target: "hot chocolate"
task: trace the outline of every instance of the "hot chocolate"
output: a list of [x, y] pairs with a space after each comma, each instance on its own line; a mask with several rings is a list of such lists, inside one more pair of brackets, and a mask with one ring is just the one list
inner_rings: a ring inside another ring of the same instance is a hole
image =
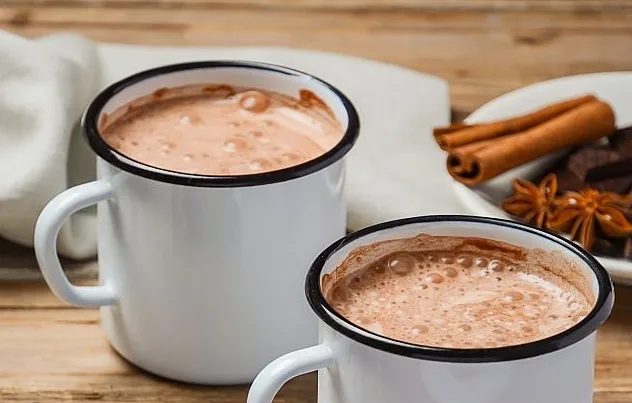
[[594, 304], [594, 297], [585, 274], [561, 253], [527, 249], [504, 243], [484, 239], [419, 235], [412, 238], [383, 241], [356, 249], [331, 273], [322, 278], [322, 287], [328, 303], [340, 314], [356, 325], [386, 337], [413, 344], [449, 348], [490, 348], [522, 344], [549, 337], [568, 329], [588, 315]]
[[226, 85], [190, 86], [158, 90], [154, 94], [136, 100], [108, 116], [104, 115], [99, 125], [103, 139], [112, 147], [128, 158], [159, 168], [186, 173], [206, 175], [242, 175], [272, 171], [297, 165], [320, 156], [335, 146], [343, 136], [342, 127], [327, 106], [312, 93], [306, 90], [301, 91], [299, 99], [278, 93], [255, 89], [237, 88]]

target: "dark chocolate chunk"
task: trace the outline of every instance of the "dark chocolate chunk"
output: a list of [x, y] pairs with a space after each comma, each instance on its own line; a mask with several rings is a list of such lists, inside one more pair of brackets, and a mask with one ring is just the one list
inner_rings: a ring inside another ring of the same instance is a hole
[[612, 179], [625, 178], [632, 175], [632, 157], [628, 157], [622, 159], [589, 169], [586, 175], [586, 182], [590, 183], [593, 182], [600, 182], [610, 180]]
[[626, 238], [624, 243], [623, 252], [623, 258], [630, 260], [632, 260], [632, 238]]
[[624, 257], [624, 250], [626, 239], [617, 239], [597, 238], [593, 246], [592, 253], [596, 255], [599, 255], [619, 258]]
[[632, 157], [632, 126], [628, 127], [622, 128], [615, 131], [612, 135], [608, 137], [608, 141], [612, 147], [624, 157]]
[[605, 165], [620, 160], [621, 156], [617, 152], [607, 145], [595, 143], [579, 147], [565, 158], [554, 168], [553, 173], [557, 174], [559, 191], [578, 191], [589, 186], [600, 191], [608, 191], [625, 194], [629, 191], [632, 186], [632, 175], [626, 177], [588, 182], [586, 181], [588, 172], [593, 168]]

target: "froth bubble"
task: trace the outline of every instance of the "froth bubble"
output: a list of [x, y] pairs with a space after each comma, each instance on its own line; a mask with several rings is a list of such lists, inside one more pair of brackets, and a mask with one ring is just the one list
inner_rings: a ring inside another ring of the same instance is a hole
[[222, 149], [226, 152], [231, 153], [235, 152], [237, 148], [235, 143], [231, 141], [226, 141], [223, 145]]
[[443, 271], [444, 275], [450, 278], [453, 278], [457, 276], [458, 275], [458, 271], [455, 268], [451, 267], [445, 267]]
[[428, 261], [433, 262], [437, 262], [438, 260], [438, 256], [430, 254], [430, 255], [427, 256]]
[[334, 288], [331, 292], [331, 297], [334, 302], [340, 302], [344, 301], [348, 298], [348, 294], [347, 290], [343, 287], [338, 286]]
[[580, 308], [581, 305], [579, 303], [575, 301], [570, 301], [567, 306], [571, 311], [575, 311]]
[[248, 164], [250, 170], [257, 171], [264, 169], [270, 169], [274, 166], [273, 165], [269, 160], [261, 158], [251, 160]]
[[530, 318], [536, 318], [540, 313], [538, 308], [531, 305], [524, 305], [522, 308], [522, 312], [525, 317]]
[[456, 328], [461, 331], [470, 331], [472, 329], [470, 325], [468, 324], [461, 324]]
[[189, 117], [185, 115], [180, 117], [179, 122], [182, 125], [190, 125], [190, 121], [191, 122]]
[[488, 266], [489, 262], [484, 258], [477, 258], [475, 261], [476, 266], [482, 268], [484, 268]]
[[439, 284], [443, 282], [444, 280], [443, 276], [442, 276], [438, 273], [429, 273], [425, 278], [426, 281], [429, 282], [436, 284]]
[[458, 256], [457, 263], [461, 266], [467, 268], [472, 266], [473, 262], [472, 258], [468, 256], [460, 256], [459, 258]]
[[361, 288], [362, 283], [361, 281], [361, 277], [357, 275], [353, 275], [348, 278], [347, 282], [347, 286], [351, 289], [352, 289], [356, 290]]
[[522, 293], [515, 291], [511, 291], [504, 294], [503, 299], [508, 302], [513, 303], [511, 302], [516, 302], [522, 300], [524, 297]]
[[534, 328], [530, 326], [523, 326], [522, 329], [523, 332], [528, 333], [532, 333], [534, 332]]
[[183, 156], [183, 160], [188, 162], [193, 160], [194, 158], [195, 157], [191, 154], [186, 154]]
[[395, 274], [400, 275], [405, 275], [410, 273], [413, 269], [415, 265], [413, 258], [405, 254], [397, 254], [389, 259], [388, 266]]
[[381, 264], [378, 264], [372, 267], [372, 271], [377, 274], [382, 274], [386, 272], [386, 270], [385, 266]]
[[489, 267], [492, 271], [497, 272], [502, 272], [504, 269], [504, 264], [501, 262], [497, 260], [492, 260], [489, 265]]
[[248, 111], [253, 112], [257, 112], [259, 113], [265, 111], [268, 107], [270, 103], [270, 100], [268, 96], [260, 92], [256, 91], [248, 91], [243, 93], [240, 99], [239, 104], [242, 108]]
[[450, 264], [454, 262], [454, 258], [451, 256], [443, 256], [441, 259], [442, 263], [446, 264]]
[[286, 152], [281, 154], [281, 158], [285, 161], [291, 162], [295, 161], [299, 161], [301, 158], [298, 154], [291, 152]]
[[571, 293], [565, 291], [560, 294], [560, 299], [563, 301], [570, 301], [572, 297]]
[[236, 128], [240, 126], [240, 123], [238, 122], [231, 122], [228, 124], [229, 128]]

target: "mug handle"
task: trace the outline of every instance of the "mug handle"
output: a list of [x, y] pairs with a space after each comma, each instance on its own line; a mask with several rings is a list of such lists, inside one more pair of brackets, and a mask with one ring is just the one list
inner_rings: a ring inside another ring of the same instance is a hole
[[319, 345], [292, 352], [278, 358], [266, 366], [257, 376], [250, 388], [247, 399], [247, 403], [272, 403], [275, 396], [280, 389], [286, 382], [295, 377], [310, 372], [328, 367], [334, 364], [334, 355], [330, 347], [324, 344]]
[[62, 268], [58, 257], [56, 248], [58, 233], [67, 217], [81, 209], [113, 197], [112, 185], [108, 179], [101, 179], [70, 188], [53, 198], [45, 207], [40, 214], [36, 223], [34, 235], [34, 247], [38, 264], [45, 279], [55, 295], [60, 299], [70, 304], [81, 307], [96, 307], [115, 304], [117, 300], [115, 292], [109, 285], [89, 286], [75, 286], [70, 283]]

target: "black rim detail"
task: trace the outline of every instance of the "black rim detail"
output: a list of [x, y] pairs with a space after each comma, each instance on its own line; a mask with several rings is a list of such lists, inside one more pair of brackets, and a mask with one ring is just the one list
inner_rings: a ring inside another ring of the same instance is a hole
[[[233, 61], [199, 61], [164, 66], [137, 73], [111, 85], [101, 92], [88, 107], [84, 115], [82, 124], [85, 138], [95, 153], [101, 158], [120, 169], [152, 180], [181, 185], [203, 187], [236, 187], [255, 186], [282, 182], [302, 177], [320, 170], [341, 159], [352, 147], [358, 138], [360, 127], [358, 113], [349, 99], [335, 87], [320, 79], [300, 71], [276, 65], [264, 63]], [[345, 109], [348, 119], [347, 129], [339, 143], [325, 154], [301, 164], [280, 170], [249, 175], [219, 176], [189, 174], [153, 167], [117, 153], [100, 136], [98, 130], [98, 119], [102, 109], [111, 97], [128, 87], [146, 79], [164, 74], [182, 71], [208, 68], [237, 68], [261, 70], [292, 76], [305, 76], [317, 81], [339, 98]]]
[[[308, 303], [321, 320], [336, 331], [357, 342], [383, 351], [412, 358], [436, 361], [466, 363], [501, 362], [529, 358], [557, 351], [580, 341], [596, 331], [610, 316], [614, 302], [614, 292], [612, 283], [607, 272], [593, 256], [575, 244], [557, 235], [520, 223], [507, 220], [483, 217], [450, 215], [438, 215], [407, 218], [378, 224], [358, 231], [344, 237], [332, 244], [317, 257], [308, 271], [305, 284], [305, 291]], [[598, 282], [599, 292], [593, 309], [588, 316], [574, 326], [563, 332], [550, 337], [521, 345], [484, 349], [457, 349], [422, 346], [390, 339], [364, 329], [362, 331], [376, 336], [377, 338], [368, 337], [353, 330], [359, 328], [336, 312], [326, 301], [321, 293], [320, 274], [329, 258], [346, 245], [369, 234], [383, 230], [416, 223], [456, 222], [481, 223], [517, 229], [544, 237], [575, 254], [593, 271]]]

